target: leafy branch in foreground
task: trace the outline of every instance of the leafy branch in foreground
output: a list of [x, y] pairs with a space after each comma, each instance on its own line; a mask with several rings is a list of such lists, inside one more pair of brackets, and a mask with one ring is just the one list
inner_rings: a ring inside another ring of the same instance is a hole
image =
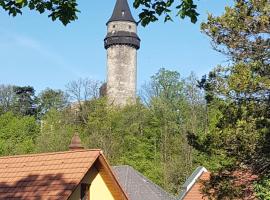
[[29, 0], [31, 1], [23, 0], [0, 0], [0, 7], [1, 7], [11, 15], [15, 17], [19, 14], [22, 14], [22, 9], [27, 7], [31, 10], [35, 10], [41, 14], [45, 12], [48, 12], [48, 17], [52, 19], [54, 21], [58, 19], [59, 20], [65, 25], [77, 19], [77, 14], [79, 11], [77, 8], [77, 4], [76, 0]]
[[192, 23], [196, 23], [197, 22], [197, 18], [199, 15], [199, 13], [197, 13], [197, 5], [194, 4], [193, 0], [185, 0], [179, 1], [181, 2], [177, 4], [176, 5], [174, 0], [166, 0], [162, 1], [152, 0], [135, 0], [133, 5], [136, 9], [141, 8], [143, 9], [139, 15], [140, 21], [139, 21], [142, 25], [143, 26], [147, 26], [149, 23], [154, 22], [158, 20], [160, 16], [164, 15], [164, 22], [171, 21], [173, 21], [172, 14], [175, 9], [176, 11], [176, 16], [181, 18], [182, 19], [186, 18], [184, 17], [189, 17]]
[[[77, 14], [79, 12], [78, 8], [77, 0], [15, 0], [0, 0], [0, 6], [12, 16], [16, 16], [23, 13], [22, 9], [27, 7], [31, 10], [35, 10], [41, 14], [47, 12], [49, 17], [54, 21], [59, 20], [65, 25], [69, 24], [69, 23], [78, 19]], [[160, 1], [154, 0], [134, 0], [133, 6], [137, 9], [141, 8], [142, 10], [138, 17], [140, 18], [139, 22], [144, 26], [148, 25], [149, 23], [157, 21], [162, 15], [165, 15], [164, 20], [165, 22], [169, 21], [173, 21], [172, 14], [173, 11], [176, 10], [176, 16], [177, 16], [183, 19], [186, 17], [189, 17], [192, 23], [196, 23], [198, 15], [197, 10], [197, 5], [194, 4], [193, 0], [181, 0], [179, 4], [175, 4], [174, 0], [164, 0]]]

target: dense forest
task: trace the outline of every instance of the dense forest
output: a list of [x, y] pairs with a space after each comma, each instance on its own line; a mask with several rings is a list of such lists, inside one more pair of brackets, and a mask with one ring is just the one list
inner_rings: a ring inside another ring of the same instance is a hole
[[[47, 152], [67, 150], [71, 138], [75, 131], [79, 133], [85, 147], [102, 149], [112, 165], [130, 165], [173, 194], [178, 194], [184, 181], [196, 167], [202, 165], [212, 172], [211, 180], [205, 184], [205, 192], [212, 199], [242, 199], [250, 192], [255, 193], [258, 199], [270, 199], [270, 68], [269, 64], [270, 51], [270, 5], [268, 0], [235, 1], [234, 7], [227, 7], [223, 15], [216, 17], [210, 14], [207, 21], [201, 25], [202, 32], [208, 36], [215, 50], [227, 56], [228, 62], [226, 66], [217, 65], [208, 75], [198, 78], [194, 72], [187, 77], [181, 77], [179, 72], [161, 68], [140, 90], [136, 104], [118, 108], [107, 104], [106, 97], [99, 97], [99, 89], [102, 83], [98, 81], [86, 79], [81, 79], [68, 83], [65, 91], [60, 90], [46, 89], [37, 94], [32, 86], [23, 87], [8, 85], [0, 85], [0, 156], [40, 152]], [[256, 176], [256, 180], [235, 185], [235, 172], [248, 172]]]

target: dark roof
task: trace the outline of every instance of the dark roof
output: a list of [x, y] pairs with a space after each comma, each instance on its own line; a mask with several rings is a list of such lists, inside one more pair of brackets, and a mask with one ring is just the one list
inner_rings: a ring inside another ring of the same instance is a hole
[[169, 194], [160, 187], [152, 182], [140, 173], [129, 166], [116, 166], [112, 168], [117, 176], [122, 187], [128, 195], [130, 199], [131, 200], [175, 200], [175, 198]]
[[117, 0], [113, 13], [111, 17], [107, 23], [114, 21], [128, 21], [136, 23], [136, 22], [131, 13], [127, 0]]

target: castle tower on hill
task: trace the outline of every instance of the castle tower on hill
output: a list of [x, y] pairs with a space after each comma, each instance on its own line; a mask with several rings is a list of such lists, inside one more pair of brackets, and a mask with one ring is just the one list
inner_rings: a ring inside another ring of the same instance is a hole
[[136, 100], [137, 69], [137, 51], [140, 47], [140, 39], [137, 34], [137, 24], [132, 15], [128, 4], [127, 0], [117, 0], [113, 13], [111, 17], [107, 23], [107, 35], [104, 41], [104, 45], [107, 52], [107, 79], [106, 94], [111, 104], [118, 106], [123, 106], [129, 103], [134, 103]]

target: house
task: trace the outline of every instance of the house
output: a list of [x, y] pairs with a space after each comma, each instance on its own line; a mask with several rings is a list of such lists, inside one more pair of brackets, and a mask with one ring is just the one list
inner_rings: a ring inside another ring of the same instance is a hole
[[[219, 174], [219, 176], [221, 175], [230, 179], [231, 181], [231, 185], [235, 188], [241, 188], [241, 197], [237, 198], [233, 198], [236, 200], [249, 200], [256, 199], [253, 185], [254, 181], [258, 180], [258, 175], [257, 175], [250, 169], [246, 167], [241, 168], [231, 171], [226, 171], [221, 174]], [[204, 167], [198, 167], [192, 174], [184, 184], [178, 200], [206, 200], [210, 199], [202, 192], [204, 185], [203, 181], [204, 182], [210, 181], [211, 177], [211, 173], [207, 171]], [[216, 189], [212, 188], [210, 192], [210, 195], [215, 195], [218, 191], [217, 187]], [[218, 175], [216, 174], [212, 174], [213, 176]]]
[[205, 180], [209, 180], [210, 178], [210, 173], [203, 167], [198, 167], [187, 180], [182, 187], [182, 190], [179, 196], [178, 200], [208, 200], [208, 198], [203, 194], [201, 190], [203, 186], [203, 185], [200, 181], [200, 180], [204, 181]]
[[82, 148], [78, 135], [75, 135], [70, 146], [70, 151], [53, 153], [48, 153], [28, 155], [4, 157], [0, 157], [0, 199], [7, 200], [90, 200], [127, 200], [129, 199], [120, 185], [117, 179], [112, 171], [101, 150], [87, 150]]
[[126, 192], [131, 200], [176, 200], [175, 198], [162, 189], [162, 188], [155, 184], [140, 173], [129, 166], [114, 166], [113, 169], [119, 181], [123, 188]]

